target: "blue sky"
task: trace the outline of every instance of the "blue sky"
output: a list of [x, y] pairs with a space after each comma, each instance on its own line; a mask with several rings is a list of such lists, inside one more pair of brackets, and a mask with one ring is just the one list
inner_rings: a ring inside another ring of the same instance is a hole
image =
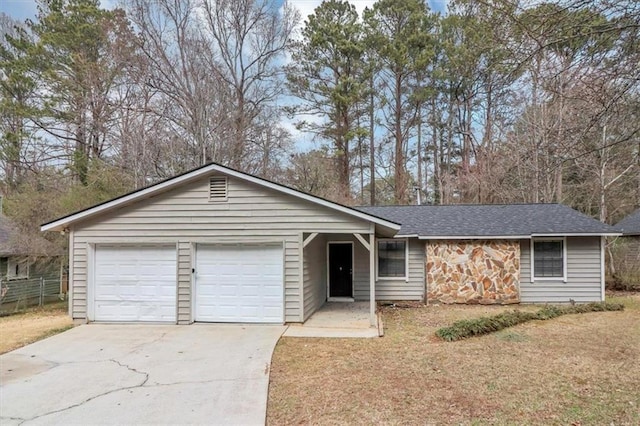
[[[0, 0], [0, 11], [18, 20], [22, 21], [26, 19], [35, 17], [37, 11], [36, 4], [36, 0]], [[314, 8], [320, 4], [322, 0], [290, 0], [290, 3], [296, 6], [301, 12], [303, 20], [312, 12]], [[432, 10], [441, 12], [445, 12], [448, 0], [427, 0]], [[374, 1], [368, 0], [350, 0], [360, 10], [374, 3]], [[105, 7], [111, 7], [116, 2], [113, 0], [102, 0], [101, 4]]]
[[31, 18], [35, 16], [36, 12], [36, 8], [35, 1], [31, 0], [2, 0], [0, 3], [0, 12], [3, 12], [17, 20], [23, 21], [27, 18]]

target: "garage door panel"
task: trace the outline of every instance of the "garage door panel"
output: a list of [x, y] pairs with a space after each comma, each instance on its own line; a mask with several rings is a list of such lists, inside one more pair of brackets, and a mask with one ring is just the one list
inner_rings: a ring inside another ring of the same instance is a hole
[[196, 264], [196, 296], [195, 321], [279, 323], [283, 322], [283, 255], [281, 246], [254, 245], [224, 246], [199, 245], [197, 249]]
[[94, 319], [98, 321], [116, 321], [135, 322], [139, 321], [158, 322], [176, 322], [176, 257], [175, 246], [105, 246], [97, 245], [95, 252], [94, 305]]

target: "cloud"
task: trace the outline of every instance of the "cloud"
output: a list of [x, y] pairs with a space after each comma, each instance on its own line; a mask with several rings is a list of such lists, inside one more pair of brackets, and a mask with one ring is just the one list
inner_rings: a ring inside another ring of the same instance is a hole
[[[301, 24], [307, 19], [309, 15], [313, 14], [315, 9], [322, 3], [322, 0], [289, 0], [288, 3], [294, 7], [300, 12]], [[450, 0], [427, 0], [428, 3], [432, 11], [438, 11], [442, 13], [446, 12], [447, 6]], [[349, 2], [355, 6], [358, 13], [361, 15], [365, 8], [371, 8], [376, 1], [374, 0], [349, 0]]]
[[[289, 0], [288, 3], [295, 8], [300, 12], [301, 22], [300, 24], [303, 25], [304, 21], [307, 20], [308, 16], [314, 13], [314, 11], [322, 2], [322, 0]], [[367, 7], [371, 8], [375, 2], [374, 0], [350, 0], [349, 2], [355, 6], [358, 13], [361, 15], [364, 9]]]

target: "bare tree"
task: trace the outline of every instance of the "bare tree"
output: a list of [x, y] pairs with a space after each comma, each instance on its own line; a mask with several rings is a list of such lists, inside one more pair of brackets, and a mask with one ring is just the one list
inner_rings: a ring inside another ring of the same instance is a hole
[[285, 2], [281, 8], [276, 0], [200, 0], [199, 5], [204, 15], [205, 23], [202, 28], [203, 40], [211, 54], [206, 57], [209, 62], [209, 69], [214, 70], [229, 89], [231, 143], [232, 141], [230, 164], [237, 168], [242, 167], [247, 153], [247, 143], [257, 131], [252, 127], [260, 127], [259, 118], [265, 108], [274, 102], [282, 94], [283, 76], [282, 61], [298, 19], [298, 13]]
[[137, 79], [141, 85], [146, 86], [142, 112], [152, 111], [157, 117], [161, 118], [164, 136], [162, 142], [173, 149], [172, 140], [183, 140], [182, 154], [173, 156], [172, 161], [166, 161], [158, 167], [165, 169], [161, 174], [171, 174], [211, 161], [223, 162], [229, 158], [224, 139], [229, 136], [227, 116], [231, 109], [227, 104], [229, 93], [217, 67], [217, 52], [213, 51], [202, 33], [202, 20], [198, 4], [193, 0], [126, 0], [125, 6], [129, 16], [139, 33], [138, 47], [147, 61], [139, 69], [144, 79]]

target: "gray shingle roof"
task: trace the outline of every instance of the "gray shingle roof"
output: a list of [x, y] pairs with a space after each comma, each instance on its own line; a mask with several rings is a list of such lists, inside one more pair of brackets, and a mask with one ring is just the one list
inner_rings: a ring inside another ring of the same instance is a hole
[[591, 234], [595, 235], [608, 234], [618, 232], [612, 227], [602, 223], [571, 208], [560, 204], [513, 204], [509, 205], [451, 205], [435, 206], [431, 205], [409, 206], [357, 207], [362, 211], [403, 225], [398, 235], [430, 237], [485, 237], [508, 236], [529, 236], [533, 234], [554, 235], [581, 234]]
[[618, 231], [623, 233], [623, 235], [640, 235], [640, 208], [639, 208], [619, 222], [613, 227]]

